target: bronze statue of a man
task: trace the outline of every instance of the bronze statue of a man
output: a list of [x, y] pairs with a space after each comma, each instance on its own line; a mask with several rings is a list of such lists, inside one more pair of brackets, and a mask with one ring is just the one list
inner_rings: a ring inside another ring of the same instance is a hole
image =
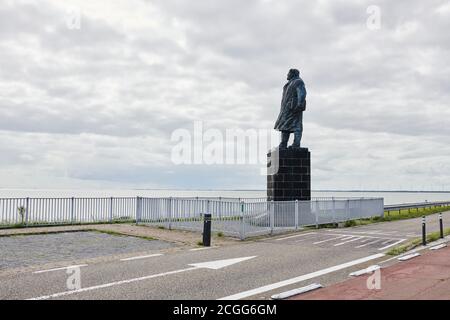
[[300, 72], [296, 69], [290, 69], [287, 76], [288, 83], [284, 86], [280, 113], [274, 127], [275, 130], [281, 131], [281, 142], [279, 146], [280, 149], [286, 149], [290, 134], [294, 132], [294, 139], [293, 144], [288, 148], [300, 148], [300, 144], [303, 130], [302, 117], [303, 119], [303, 113], [306, 109], [306, 90], [304, 82], [300, 77]]

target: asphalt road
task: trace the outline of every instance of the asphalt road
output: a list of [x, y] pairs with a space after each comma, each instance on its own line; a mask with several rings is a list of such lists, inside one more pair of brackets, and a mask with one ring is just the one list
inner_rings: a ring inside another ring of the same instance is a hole
[[[53, 262], [44, 266], [35, 265], [31, 271], [11, 273], [5, 272], [0, 273], [0, 299], [207, 299], [268, 299], [271, 295], [317, 282], [326, 285], [340, 281], [348, 277], [348, 273], [386, 259], [382, 255], [394, 245], [420, 235], [421, 219], [409, 220], [374, 224], [369, 226], [339, 229], [304, 230], [297, 233], [252, 241], [238, 242], [234, 245], [200, 250], [193, 250], [189, 247], [178, 250], [162, 249], [149, 250], [143, 253], [139, 249], [139, 259], [120, 260], [114, 259], [92, 263], [77, 268], [52, 270], [52, 264], [56, 267], [61, 267], [61, 263]], [[427, 217], [429, 233], [438, 230], [437, 215]], [[445, 225], [450, 227], [450, 211], [444, 214]], [[79, 270], [81, 289], [77, 289], [77, 281], [72, 281]], [[87, 263], [81, 259], [74, 264], [81, 265]]]

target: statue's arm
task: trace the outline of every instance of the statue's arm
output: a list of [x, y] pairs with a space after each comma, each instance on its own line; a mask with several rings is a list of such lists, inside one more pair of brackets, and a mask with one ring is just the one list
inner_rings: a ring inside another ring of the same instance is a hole
[[305, 87], [303, 83], [300, 87], [299, 85], [296, 90], [297, 94], [297, 103], [301, 110], [304, 111], [306, 108], [304, 101], [305, 102], [307, 92]]

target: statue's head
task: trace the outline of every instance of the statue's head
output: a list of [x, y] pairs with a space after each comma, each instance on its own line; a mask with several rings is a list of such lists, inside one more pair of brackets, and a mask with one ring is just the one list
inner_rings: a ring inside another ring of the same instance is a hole
[[287, 80], [290, 80], [294, 78], [299, 77], [299, 70], [295, 69], [290, 69], [287, 76]]

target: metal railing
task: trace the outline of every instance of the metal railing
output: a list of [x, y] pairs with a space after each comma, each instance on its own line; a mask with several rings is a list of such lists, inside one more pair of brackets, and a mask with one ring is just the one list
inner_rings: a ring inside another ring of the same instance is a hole
[[429, 202], [413, 203], [398, 204], [390, 205], [386, 205], [383, 209], [389, 213], [392, 211], [397, 211], [401, 212], [401, 210], [407, 210], [425, 208], [443, 207], [450, 206], [450, 201], [437, 201], [433, 202]]
[[27, 226], [36, 225], [52, 225], [91, 223], [104, 223], [122, 221], [141, 223], [172, 229], [179, 229], [197, 231], [201, 231], [203, 224], [203, 215], [209, 212], [212, 216], [212, 231], [244, 239], [249, 236], [293, 230], [303, 226], [326, 224], [376, 216], [383, 216], [383, 198], [364, 198], [350, 199], [334, 198], [324, 200], [316, 199], [309, 201], [286, 201], [280, 202], [268, 201], [264, 198], [243, 198], [239, 199], [227, 198], [147, 198], [141, 197], [73, 198], [0, 198], [0, 225], [8, 226], [15, 225]]
[[212, 231], [231, 236], [236, 236], [242, 239], [251, 236], [276, 233], [297, 229], [304, 226], [317, 226], [323, 224], [344, 222], [350, 220], [380, 216], [384, 216], [383, 198], [364, 199], [297, 201], [286, 201], [278, 202], [270, 201], [248, 202], [208, 200], [198, 200], [174, 198], [138, 198], [138, 206], [137, 222], [166, 228], [188, 230], [201, 232], [203, 227], [203, 215], [207, 213], [212, 214]]

